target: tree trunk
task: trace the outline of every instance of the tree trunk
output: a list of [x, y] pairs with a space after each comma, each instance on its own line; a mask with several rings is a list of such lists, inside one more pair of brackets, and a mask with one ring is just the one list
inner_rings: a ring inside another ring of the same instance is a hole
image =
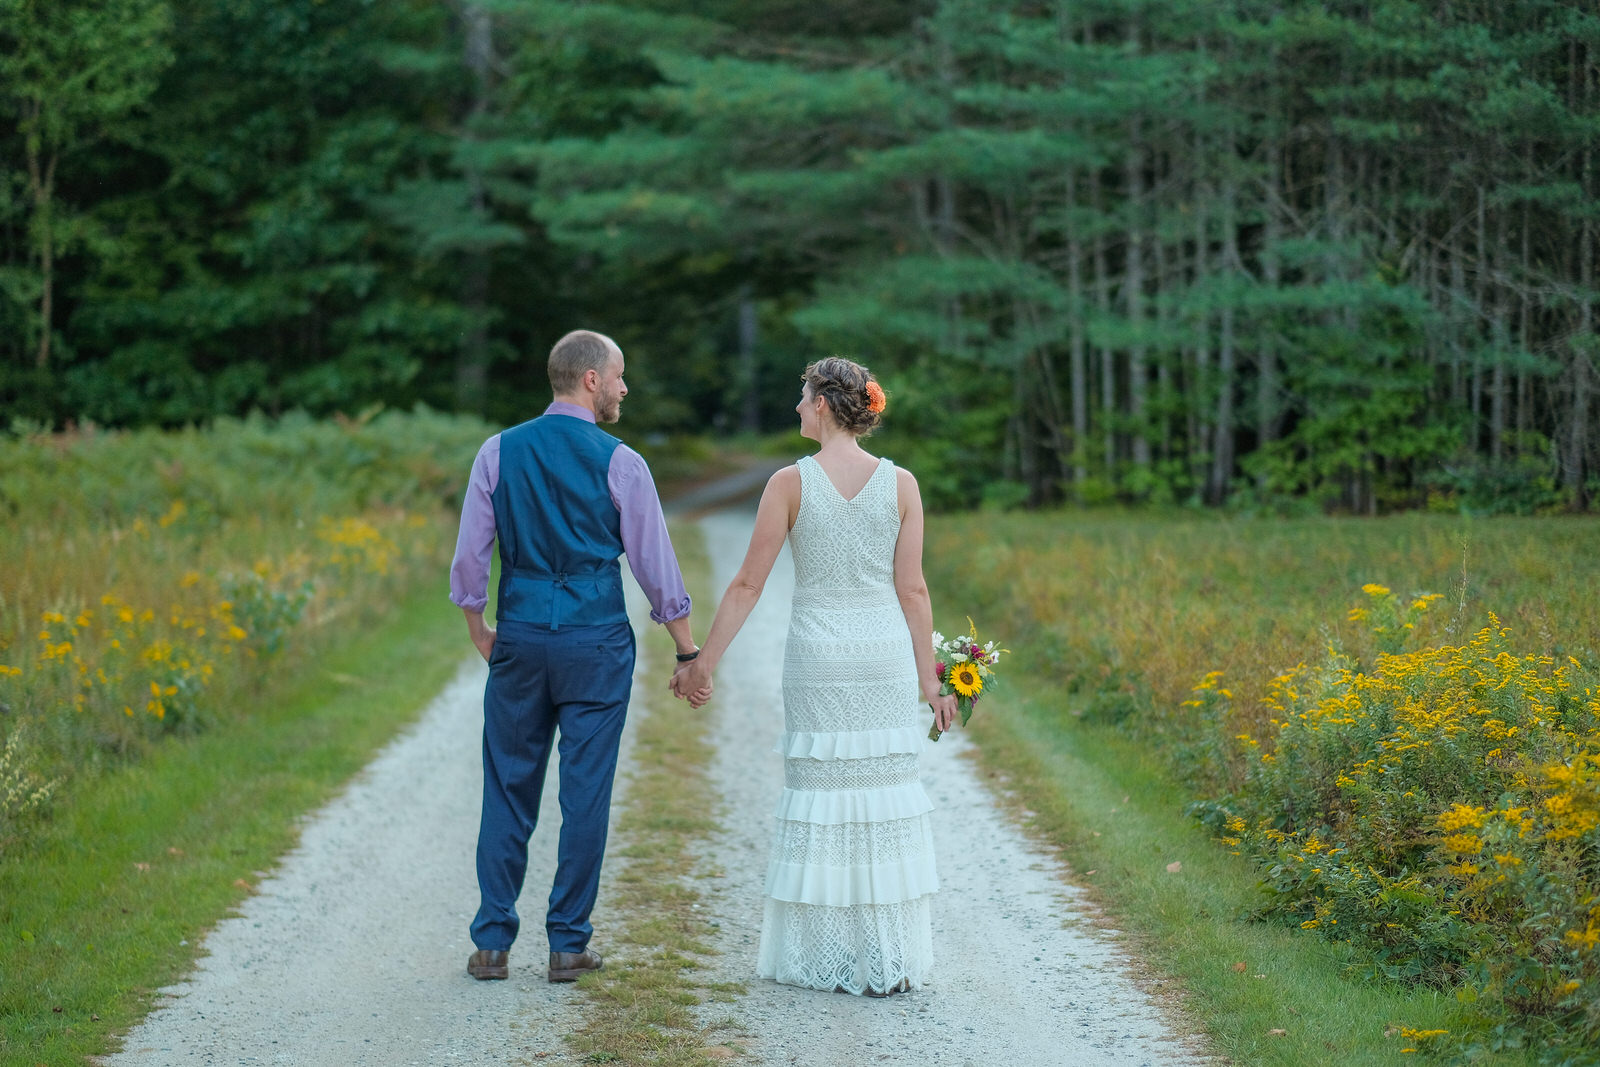
[[[1528, 367], [1528, 354], [1533, 351], [1532, 323], [1533, 313], [1531, 290], [1532, 264], [1530, 254], [1530, 235], [1533, 222], [1531, 209], [1525, 200], [1523, 209], [1521, 232], [1521, 292], [1519, 320], [1519, 347], [1515, 394], [1517, 449], [1519, 455], [1524, 447], [1527, 433], [1531, 430], [1532, 402], [1532, 376]], [[1532, 173], [1532, 160], [1528, 168]]]
[[1124, 278], [1124, 306], [1133, 341], [1129, 349], [1129, 410], [1133, 427], [1132, 460], [1136, 467], [1147, 468], [1151, 461], [1151, 446], [1147, 423], [1147, 348], [1139, 335], [1144, 325], [1145, 292], [1143, 214], [1145, 198], [1141, 133], [1138, 119], [1129, 124], [1129, 149], [1125, 162], [1128, 218], [1126, 260]]
[[1471, 339], [1478, 354], [1473, 360], [1471, 384], [1471, 418], [1473, 449], [1481, 454], [1481, 421], [1485, 390], [1484, 339], [1480, 323], [1487, 317], [1490, 295], [1490, 269], [1488, 255], [1486, 193], [1481, 184], [1477, 189], [1476, 214], [1476, 236], [1477, 268], [1475, 290], [1475, 313]]
[[58, 154], [52, 151], [46, 160], [43, 156], [42, 137], [37, 133], [43, 104], [33, 100], [27, 107], [27, 116], [24, 125], [35, 132], [25, 138], [29, 183], [34, 205], [33, 225], [37, 232], [41, 285], [39, 304], [39, 334], [35, 354], [35, 365], [41, 369], [47, 368], [51, 360], [53, 329], [53, 281], [54, 260], [53, 191]]
[[1028, 489], [1031, 504], [1035, 493], [1038, 481], [1037, 460], [1033, 430], [1034, 414], [1032, 410], [1026, 371], [1028, 361], [1025, 356], [1018, 361], [1013, 374], [1013, 415], [1011, 421], [1016, 452], [1017, 476]]
[[[1452, 352], [1452, 400], [1457, 408], [1465, 408], [1469, 401], [1468, 375], [1466, 365], [1467, 323], [1463, 321], [1461, 309], [1470, 302], [1465, 279], [1464, 257], [1456, 227], [1451, 227], [1450, 247], [1448, 252], [1450, 279], [1446, 320], [1450, 334], [1450, 344]], [[1475, 449], [1475, 431], [1471, 427], [1469, 418], [1467, 444]]]
[[[39, 338], [36, 355], [36, 366], [42, 370], [50, 364], [53, 332], [53, 277], [54, 257], [53, 222], [50, 198], [46, 196], [35, 201], [40, 231], [40, 262], [41, 278]], [[52, 158], [51, 165], [52, 171], [55, 162]]]
[[[487, 248], [466, 252], [462, 276], [463, 303], [470, 323], [457, 358], [455, 381], [456, 404], [460, 410], [483, 414], [487, 403], [489, 350], [487, 325], [491, 279], [491, 253]], [[488, 9], [475, 3], [467, 3], [462, 10], [465, 43], [464, 62], [473, 79], [473, 99], [466, 119], [464, 137], [470, 141], [478, 138], [477, 125], [489, 109], [492, 72], [492, 20]], [[473, 214], [481, 218], [488, 214], [487, 196], [482, 175], [474, 168], [469, 168], [466, 175]]]
[[[1259, 328], [1256, 418], [1258, 449], [1276, 440], [1278, 430], [1279, 374], [1273, 323], [1270, 319]], [[1281, 181], [1280, 146], [1275, 139], [1266, 147], [1269, 161], [1266, 190], [1267, 194], [1263, 202], [1264, 222], [1261, 261], [1263, 282], [1274, 296], [1281, 282], [1281, 264], [1278, 247], [1281, 237], [1281, 221], [1277, 205]], [[1266, 474], [1259, 475], [1259, 488], [1265, 488]]]
[[[940, 173], [931, 180], [935, 196], [934, 213], [935, 240], [938, 251], [947, 257], [955, 250], [957, 209], [955, 184], [948, 174]], [[942, 95], [941, 125], [947, 129], [953, 127], [953, 97], [956, 74], [955, 60], [949, 39], [941, 29], [934, 44], [935, 59]], [[948, 333], [947, 350], [958, 355], [964, 347], [961, 326], [961, 306], [959, 298], [951, 297], [945, 304], [945, 322]]]
[[[1087, 343], [1084, 321], [1085, 304], [1083, 290], [1082, 265], [1083, 247], [1075, 226], [1070, 226], [1067, 240], [1069, 307], [1069, 372], [1071, 396], [1072, 442], [1072, 470], [1074, 486], [1081, 487], [1088, 479], [1087, 458], [1085, 452], [1089, 431]], [[1074, 209], [1077, 204], [1077, 177], [1075, 171], [1069, 171], [1066, 180], [1066, 202]]]
[[[1171, 415], [1170, 403], [1175, 395], [1173, 376], [1173, 361], [1164, 344], [1157, 350], [1156, 373], [1156, 387], [1157, 409], [1161, 412], [1159, 457], [1162, 461], [1172, 458], [1174, 421]], [[1169, 294], [1172, 289], [1166, 243], [1159, 235], [1153, 234], [1151, 241], [1154, 271], [1153, 280], [1153, 301], [1155, 318], [1160, 336], [1167, 336], [1165, 329], [1171, 317]]]
[[[1345, 235], [1342, 172], [1343, 165], [1341, 147], [1331, 127], [1326, 134], [1323, 185], [1325, 227], [1330, 247], [1324, 259], [1325, 280], [1330, 283], [1342, 280], [1344, 275], [1341, 259], [1343, 253], [1342, 246]], [[1348, 308], [1344, 322], [1347, 328], [1354, 325], [1348, 321]], [[1330, 312], [1329, 325], [1338, 319]]]
[[[1116, 362], [1114, 349], [1102, 344], [1099, 348], [1101, 379], [1101, 415], [1105, 474], [1108, 482], [1115, 481], [1117, 456], [1115, 427], [1116, 423]], [[1109, 271], [1103, 229], [1099, 223], [1104, 218], [1103, 191], [1100, 177], [1096, 174], [1092, 189], [1092, 202], [1098, 220], [1092, 250], [1095, 279], [1095, 292], [1097, 308], [1103, 321], [1109, 316], [1111, 304]]]
[[[1595, 281], [1595, 226], [1592, 214], [1586, 212], [1581, 223], [1579, 246], [1579, 289], [1578, 344], [1574, 345], [1572, 400], [1568, 437], [1568, 460], [1563, 471], [1574, 509], [1582, 510], [1587, 507], [1586, 471], [1592, 359], [1595, 325], [1592, 300]], [[1582, 151], [1581, 186], [1584, 196], [1591, 198], [1596, 196], [1592, 141]], [[1589, 104], [1593, 90], [1593, 83], [1589, 63], [1577, 66], [1574, 78], [1581, 79], [1583, 105]]]
[[740, 422], [741, 429], [750, 432], [758, 432], [761, 427], [760, 397], [757, 353], [758, 335], [758, 310], [751, 285], [747, 283], [740, 288], [738, 307], [738, 357], [739, 379], [744, 391]]
[[1491, 378], [1490, 416], [1491, 460], [1498, 464], [1503, 460], [1506, 430], [1508, 425], [1508, 389], [1507, 349], [1511, 343], [1507, 318], [1510, 295], [1506, 288], [1506, 210], [1498, 212], [1498, 232], [1494, 253], [1495, 268], [1501, 277], [1492, 295], [1491, 331], [1493, 364]]
[[[1210, 342], [1211, 316], [1203, 305], [1198, 312], [1194, 328], [1194, 351], [1193, 356], [1195, 379], [1191, 404], [1197, 426], [1194, 444], [1193, 471], [1203, 499], [1211, 502], [1210, 473], [1214, 463], [1215, 439], [1214, 406], [1211, 402], [1212, 375]], [[1196, 291], [1203, 290], [1208, 283], [1210, 270], [1210, 249], [1209, 218], [1207, 213], [1208, 187], [1196, 176], [1193, 196], [1195, 204], [1193, 284]], [[1197, 161], [1202, 158], [1203, 144], [1198, 133], [1195, 140], [1195, 156]]]
[[[1055, 366], [1047, 350], [1036, 343], [1031, 347], [1028, 359], [1038, 365], [1038, 385], [1032, 391], [1038, 407], [1044, 409], [1037, 414], [1044, 427], [1054, 461], [1052, 473], [1039, 473], [1039, 480], [1030, 497], [1030, 503], [1037, 505], [1052, 502], [1058, 498], [1060, 485], [1069, 468], [1071, 451], [1064, 435], [1065, 415], [1062, 409], [1060, 385]], [[1018, 312], [1029, 325], [1030, 332], [1037, 339], [1041, 334], [1036, 305], [1017, 302]]]
[[[1224, 302], [1220, 315], [1218, 389], [1215, 443], [1211, 479], [1212, 504], [1225, 503], [1234, 463], [1234, 441], [1235, 310], [1231, 296]], [[1229, 174], [1223, 178], [1221, 227], [1222, 231], [1224, 277], [1235, 278], [1242, 265], [1239, 252], [1236, 215], [1237, 187], [1233, 175]], [[1231, 157], [1233, 149], [1231, 134], [1223, 144]]]

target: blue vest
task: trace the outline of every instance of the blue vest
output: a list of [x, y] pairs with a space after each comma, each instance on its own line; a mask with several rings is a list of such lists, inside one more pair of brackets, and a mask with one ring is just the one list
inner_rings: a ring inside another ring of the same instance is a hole
[[549, 413], [501, 433], [498, 483], [491, 496], [501, 563], [496, 617], [558, 630], [562, 627], [612, 624], [627, 620], [619, 560], [623, 551], [619, 513], [610, 496], [608, 477], [611, 456], [621, 442], [580, 417]]

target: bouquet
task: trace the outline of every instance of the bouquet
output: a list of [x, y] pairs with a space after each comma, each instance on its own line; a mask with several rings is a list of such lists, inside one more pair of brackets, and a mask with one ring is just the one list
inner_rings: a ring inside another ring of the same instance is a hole
[[[987, 690], [992, 690], [996, 682], [993, 665], [1009, 650], [997, 648], [995, 640], [980, 644], [975, 626], [969, 616], [969, 635], [947, 638], [936, 630], [932, 636], [937, 675], [941, 684], [941, 695], [955, 695], [962, 726], [966, 725], [979, 698]], [[941, 734], [936, 721], [928, 734], [930, 740], [938, 741]]]

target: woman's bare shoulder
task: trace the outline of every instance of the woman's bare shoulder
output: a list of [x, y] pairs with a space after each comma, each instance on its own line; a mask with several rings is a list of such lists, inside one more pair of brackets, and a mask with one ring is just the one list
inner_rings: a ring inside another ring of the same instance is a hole
[[772, 474], [768, 481], [768, 487], [776, 490], [787, 491], [791, 490], [798, 491], [801, 484], [801, 477], [798, 464], [791, 464], [778, 470]]

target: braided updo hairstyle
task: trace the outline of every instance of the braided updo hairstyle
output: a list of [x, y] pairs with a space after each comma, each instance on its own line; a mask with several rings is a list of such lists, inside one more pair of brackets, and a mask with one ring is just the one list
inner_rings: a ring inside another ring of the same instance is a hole
[[834, 356], [813, 362], [806, 367], [803, 377], [813, 396], [826, 398], [833, 417], [840, 428], [858, 437], [866, 437], [877, 427], [884, 404], [884, 394], [869, 370], [860, 364], [843, 357]]

